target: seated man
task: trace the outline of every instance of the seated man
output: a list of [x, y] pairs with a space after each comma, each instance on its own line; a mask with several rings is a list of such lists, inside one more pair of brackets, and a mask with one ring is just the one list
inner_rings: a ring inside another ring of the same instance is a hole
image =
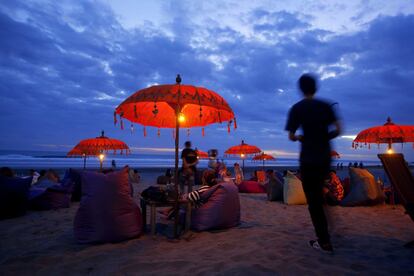
[[338, 205], [340, 202], [344, 197], [344, 189], [339, 179], [334, 170], [331, 170], [329, 174], [329, 178], [325, 180], [325, 185], [323, 189], [324, 197], [328, 205]]
[[204, 202], [202, 202], [201, 197], [202, 193], [209, 189], [211, 187], [217, 184], [217, 181], [215, 172], [211, 170], [206, 170], [203, 172], [202, 181], [202, 186], [198, 189], [185, 195], [183, 195], [183, 198], [186, 199], [191, 202], [191, 204], [197, 208], [201, 206]]

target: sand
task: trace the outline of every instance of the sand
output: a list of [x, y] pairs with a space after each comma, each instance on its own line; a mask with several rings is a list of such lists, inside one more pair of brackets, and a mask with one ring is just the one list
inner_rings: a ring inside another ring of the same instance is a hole
[[[307, 241], [315, 237], [306, 206], [289, 206], [276, 202], [267, 202], [264, 194], [240, 194], [242, 222], [238, 227], [222, 231], [190, 233], [179, 240], [174, 241], [167, 239], [166, 234], [171, 232], [172, 225], [164, 220], [159, 220], [158, 228], [159, 234], [154, 238], [148, 233], [138, 238], [116, 244], [86, 245], [77, 244], [73, 237], [73, 219], [80, 203], [74, 203], [67, 209], [37, 212], [30, 212], [23, 217], [0, 221], [0, 275], [19, 275], [36, 274], [47, 275], [80, 274], [105, 275], [110, 274], [141, 275], [165, 275], [169, 274], [184, 275], [296, 275], [300, 274], [307, 275], [367, 275], [414, 274], [414, 249], [405, 249], [402, 244], [414, 239], [414, 224], [401, 206], [383, 205], [372, 207], [355, 207], [351, 208], [337, 207], [330, 208], [331, 217], [336, 221], [332, 234], [332, 239], [335, 249], [335, 255], [326, 255], [307, 246]], [[153, 178], [144, 174], [143, 182], [135, 187], [138, 192], [150, 184]]]

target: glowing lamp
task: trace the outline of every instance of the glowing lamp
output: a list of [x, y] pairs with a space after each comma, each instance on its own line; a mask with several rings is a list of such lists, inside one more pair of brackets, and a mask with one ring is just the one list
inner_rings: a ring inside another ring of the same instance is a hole
[[178, 117], [178, 121], [181, 123], [185, 122], [186, 119], [184, 114], [183, 113], [179, 113]]
[[99, 156], [100, 161], [104, 161], [103, 160], [105, 156], [105, 155], [101, 153]]
[[387, 151], [388, 154], [393, 154], [394, 152], [392, 148], [389, 148]]
[[246, 155], [242, 153], [240, 156], [242, 157], [240, 158], [244, 158], [245, 156]]

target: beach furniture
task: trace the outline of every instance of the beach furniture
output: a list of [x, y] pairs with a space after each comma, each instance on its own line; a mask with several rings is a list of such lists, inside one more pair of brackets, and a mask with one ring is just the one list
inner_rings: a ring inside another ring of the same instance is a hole
[[266, 193], [266, 189], [265, 189], [264, 185], [263, 185], [256, 181], [246, 180], [245, 180], [238, 184], [237, 186], [240, 193]]
[[349, 168], [350, 182], [349, 191], [348, 193], [341, 202], [340, 205], [345, 206], [370, 206], [380, 204], [385, 201], [385, 196], [380, 185], [376, 182], [374, 177], [369, 171], [365, 169], [355, 168]]
[[[227, 122], [227, 129], [229, 133], [232, 122], [237, 129], [236, 119], [233, 111], [225, 99], [215, 92], [203, 87], [199, 87], [181, 84], [181, 76], [177, 75], [175, 84], [161, 85], [156, 85], [145, 88], [138, 91], [133, 94], [116, 107], [114, 114], [114, 123], [117, 124], [117, 115], [119, 115], [121, 128], [123, 130], [123, 119], [127, 119], [132, 123], [137, 123], [144, 126], [144, 136], [146, 136], [146, 126], [157, 127], [158, 129], [157, 134], [160, 135], [160, 128], [174, 128], [173, 135], [175, 142], [175, 159], [174, 176], [175, 188], [178, 196], [179, 179], [178, 175], [180, 128], [187, 128], [188, 136], [192, 127], [201, 127], [203, 137], [204, 135], [204, 127], [211, 124]], [[176, 218], [178, 220], [178, 210], [179, 206], [177, 197], [175, 206]], [[178, 223], [175, 223], [175, 236], [177, 236], [177, 227]]]
[[291, 172], [287, 170], [287, 174], [284, 180], [283, 193], [283, 200], [285, 204], [292, 205], [303, 205], [307, 204], [306, 196], [305, 195], [302, 184], [301, 180], [295, 175]]
[[265, 161], [270, 160], [275, 160], [275, 158], [271, 155], [265, 154], [263, 151], [261, 154], [254, 156], [252, 160], [257, 161], [262, 161], [262, 169], [264, 170], [265, 165]]
[[240, 201], [237, 187], [233, 183], [223, 182], [212, 187], [208, 190], [202, 193], [202, 198], [205, 203], [198, 208], [192, 209], [191, 216], [191, 228], [196, 231], [201, 231], [217, 229], [224, 229], [237, 226], [240, 222]]
[[32, 177], [25, 178], [13, 177], [9, 177], [0, 175], [0, 220], [5, 219], [12, 218], [24, 215], [26, 212], [28, 201], [28, 192], [32, 181]]
[[82, 198], [74, 220], [74, 236], [79, 243], [101, 243], [118, 242], [139, 236], [142, 231], [142, 221], [140, 209], [131, 196], [131, 191], [128, 179], [128, 166], [121, 170], [106, 174], [86, 171], [82, 173]]
[[266, 178], [266, 172], [263, 170], [259, 171], [256, 172], [257, 180], [258, 182], [263, 184], [264, 182], [265, 184]]
[[[394, 189], [397, 193], [400, 199], [408, 214], [414, 222], [414, 178], [404, 158], [403, 154], [395, 154], [377, 154], [382, 163], [389, 179]], [[413, 245], [414, 241], [410, 243], [412, 247]]]

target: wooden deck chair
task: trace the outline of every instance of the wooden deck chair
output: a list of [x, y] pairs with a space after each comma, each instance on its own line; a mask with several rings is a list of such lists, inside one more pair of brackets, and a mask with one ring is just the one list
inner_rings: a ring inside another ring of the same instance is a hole
[[258, 171], [256, 172], [257, 180], [260, 183], [265, 183], [266, 179], [266, 172], [262, 170], [263, 171]]
[[[410, 217], [414, 222], [414, 178], [404, 158], [403, 154], [377, 154], [382, 163], [390, 181], [394, 189], [397, 193], [400, 198], [402, 203]], [[404, 246], [414, 248], [414, 240]]]

